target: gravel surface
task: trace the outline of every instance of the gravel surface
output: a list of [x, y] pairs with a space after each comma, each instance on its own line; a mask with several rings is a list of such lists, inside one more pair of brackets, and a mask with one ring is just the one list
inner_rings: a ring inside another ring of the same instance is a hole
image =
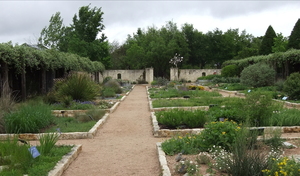
[[68, 140], [60, 141], [56, 144], [83, 144], [83, 149], [78, 157], [68, 168], [64, 173], [63, 176], [144, 176], [159, 176], [161, 172], [156, 149], [156, 142], [161, 142], [165, 139], [158, 138], [154, 138], [152, 134], [152, 127], [150, 118], [150, 114], [145, 85], [136, 85], [129, 95], [119, 106], [116, 111], [112, 113], [106, 122], [98, 131], [94, 139]]

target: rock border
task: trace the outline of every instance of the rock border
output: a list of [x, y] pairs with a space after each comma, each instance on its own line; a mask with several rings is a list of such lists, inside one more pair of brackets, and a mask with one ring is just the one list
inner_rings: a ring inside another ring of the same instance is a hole
[[62, 158], [51, 171], [48, 172], [48, 176], [61, 176], [63, 173], [69, 166], [78, 156], [79, 154], [82, 150], [82, 145], [75, 145], [68, 154], [64, 155]]
[[162, 173], [160, 174], [163, 176], [171, 176], [171, 173], [167, 163], [167, 161], [165, 153], [162, 149], [161, 146], [161, 142], [157, 142], [156, 145], [158, 156], [159, 161]]
[[[59, 138], [60, 140], [77, 139], [93, 139], [97, 131], [104, 123], [109, 117], [109, 113], [113, 113], [117, 108], [119, 106], [120, 102], [124, 101], [127, 96], [128, 96], [135, 86], [135, 84], [118, 102], [116, 102], [112, 108], [106, 110], [107, 112], [88, 132], [73, 132], [61, 133]], [[8, 138], [18, 137], [18, 138], [26, 140], [37, 140], [39, 139], [39, 135], [42, 135], [46, 133], [24, 133], [22, 134], [0, 134], [0, 140], [5, 140]], [[61, 114], [61, 111], [67, 111], [65, 110], [56, 110], [60, 113], [58, 114]], [[75, 111], [73, 110], [67, 110], [70, 111]], [[78, 111], [82, 111], [84, 110], [80, 110]]]

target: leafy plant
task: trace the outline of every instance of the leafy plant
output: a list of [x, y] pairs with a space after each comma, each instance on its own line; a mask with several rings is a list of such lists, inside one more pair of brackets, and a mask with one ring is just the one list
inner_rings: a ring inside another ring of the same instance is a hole
[[48, 155], [52, 149], [55, 145], [59, 138], [59, 134], [55, 133], [46, 133], [39, 136], [40, 148], [39, 146], [40, 150], [40, 153], [43, 155]]
[[65, 80], [64, 81], [58, 88], [56, 95], [59, 101], [63, 101], [63, 99], [62, 98], [67, 96], [72, 97], [73, 100], [86, 101], [94, 100], [99, 94], [100, 92], [100, 88], [98, 84], [93, 81], [85, 74], [73, 74]]
[[275, 81], [275, 70], [267, 65], [268, 64], [258, 63], [260, 64], [256, 64], [249, 66], [242, 71], [240, 79], [241, 79], [241, 83], [249, 86], [256, 87], [260, 87], [273, 85]]
[[199, 169], [198, 170], [198, 165], [195, 164], [197, 163], [193, 163], [193, 162], [189, 160], [184, 160], [186, 161], [180, 161], [175, 167], [175, 171], [180, 174], [184, 174], [186, 173], [190, 176], [195, 174], [197, 173]]
[[199, 110], [193, 110], [187, 111], [180, 109], [171, 109], [173, 110], [163, 111], [159, 111], [155, 113], [157, 118], [158, 123], [166, 126], [169, 128], [174, 128], [172, 129], [181, 128], [202, 128], [207, 121], [207, 119], [205, 115], [205, 111]]
[[271, 163], [269, 167], [266, 169], [262, 169], [263, 175], [270, 175], [287, 176], [285, 175], [292, 176], [298, 176], [300, 175], [299, 173], [300, 163], [295, 160], [294, 158], [283, 157], [279, 158], [272, 158], [270, 159]]
[[212, 122], [205, 125], [205, 129], [200, 133], [200, 137], [202, 140], [201, 145], [200, 143], [201, 148], [205, 151], [207, 151], [215, 145], [216, 146], [220, 146], [226, 150], [230, 150], [232, 143], [234, 143], [238, 132], [239, 132], [241, 128], [240, 127], [236, 122], [232, 121], [227, 121], [225, 118], [225, 121], [216, 122]]
[[232, 77], [239, 76], [239, 73], [238, 66], [234, 65], [228, 65], [224, 67], [223, 67], [221, 71], [221, 76], [224, 77]]
[[289, 75], [287, 79], [284, 83], [283, 87], [283, 91], [286, 92], [289, 97], [289, 99], [300, 99], [300, 73], [298, 72], [296, 72]]
[[54, 118], [54, 117], [51, 112], [51, 107], [45, 104], [40, 102], [40, 103], [36, 102], [35, 104], [31, 103], [21, 105], [19, 109], [15, 111], [8, 113], [4, 116], [6, 132], [11, 133], [34, 133], [39, 132], [39, 130], [46, 127], [52, 123]]

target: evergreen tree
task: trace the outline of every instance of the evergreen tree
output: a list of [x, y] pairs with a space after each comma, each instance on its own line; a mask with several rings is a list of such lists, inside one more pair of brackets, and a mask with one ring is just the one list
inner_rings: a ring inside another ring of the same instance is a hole
[[289, 38], [288, 43], [288, 49], [292, 48], [296, 49], [300, 49], [300, 18], [299, 18], [294, 27]]
[[271, 25], [270, 25], [267, 30], [264, 36], [260, 47], [259, 54], [262, 55], [267, 55], [271, 53], [272, 53], [272, 48], [274, 45], [274, 38], [277, 37], [275, 32]]

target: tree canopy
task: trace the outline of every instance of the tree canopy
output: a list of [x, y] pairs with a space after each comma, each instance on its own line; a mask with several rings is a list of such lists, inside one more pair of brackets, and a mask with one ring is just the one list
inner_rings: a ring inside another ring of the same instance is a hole
[[78, 14], [75, 14], [73, 18], [73, 23], [69, 26], [63, 26], [63, 21], [61, 17], [59, 11], [51, 17], [49, 26], [44, 28], [41, 33], [39, 40], [40, 44], [47, 46], [47, 47], [56, 49], [60, 51], [72, 53], [76, 54], [82, 57], [86, 57], [93, 61], [98, 61], [103, 63], [107, 67], [111, 66], [109, 54], [109, 45], [106, 36], [102, 32], [105, 28], [103, 21], [103, 13], [100, 8], [96, 7], [92, 8], [88, 5], [80, 8]]
[[272, 48], [274, 45], [274, 38], [276, 38], [277, 37], [275, 32], [271, 25], [270, 25], [267, 30], [262, 40], [262, 41], [259, 52], [260, 55], [266, 55], [272, 53]]
[[300, 18], [299, 18], [296, 23], [292, 31], [288, 41], [288, 49], [292, 48], [296, 49], [300, 49]]

